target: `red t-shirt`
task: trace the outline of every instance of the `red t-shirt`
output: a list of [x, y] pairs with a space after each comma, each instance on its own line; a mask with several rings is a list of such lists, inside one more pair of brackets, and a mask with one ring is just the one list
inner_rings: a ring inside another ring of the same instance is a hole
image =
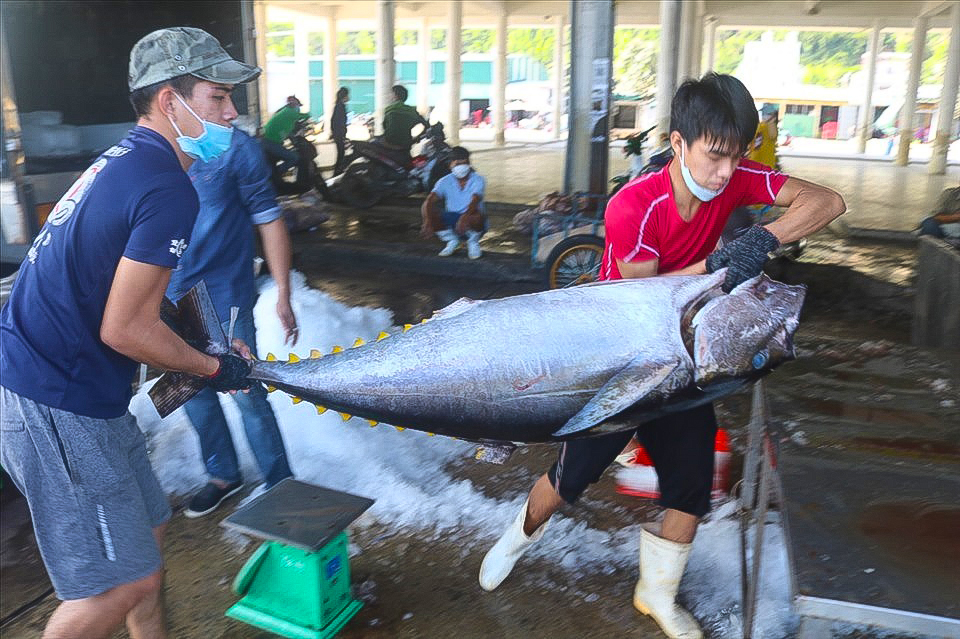
[[722, 193], [710, 201], [701, 203], [693, 218], [688, 222], [684, 221], [677, 211], [669, 174], [669, 164], [658, 172], [638, 177], [623, 187], [608, 203], [605, 213], [605, 230], [606, 244], [599, 280], [622, 279], [616, 261], [639, 262], [659, 258], [658, 273], [667, 273], [678, 270], [704, 259], [716, 246], [730, 213], [738, 207], [756, 204], [772, 204], [788, 176], [759, 163], [742, 159]]

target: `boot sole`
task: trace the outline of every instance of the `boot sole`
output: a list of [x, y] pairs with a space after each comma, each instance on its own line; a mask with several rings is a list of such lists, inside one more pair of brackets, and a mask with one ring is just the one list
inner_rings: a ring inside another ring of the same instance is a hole
[[[672, 639], [676, 638], [676, 635], [671, 634], [666, 631], [662, 622], [659, 617], [652, 612], [648, 607], [635, 597], [633, 600], [633, 604], [636, 610], [643, 614], [652, 618], [664, 634]], [[703, 635], [701, 630], [700, 638], [702, 639]]]
[[192, 519], [202, 517], [215, 511], [228, 499], [242, 490], [243, 485], [241, 484], [224, 495], [217, 503], [207, 510], [199, 511], [191, 510], [189, 507], [184, 510], [184, 516]]

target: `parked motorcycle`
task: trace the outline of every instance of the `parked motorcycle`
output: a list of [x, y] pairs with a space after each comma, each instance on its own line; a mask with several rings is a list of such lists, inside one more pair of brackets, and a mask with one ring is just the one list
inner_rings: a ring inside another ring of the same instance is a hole
[[376, 139], [369, 141], [351, 140], [348, 157], [353, 158], [342, 175], [329, 181], [333, 197], [355, 208], [370, 208], [388, 196], [406, 196], [419, 192], [429, 192], [438, 180], [449, 172], [449, 159], [450, 147], [446, 142], [442, 124], [436, 123], [427, 128], [420, 137], [426, 139], [420, 153], [412, 157], [405, 151], [387, 148]]
[[315, 125], [306, 119], [297, 122], [287, 141], [300, 158], [296, 166], [284, 171], [280, 171], [281, 159], [265, 151], [267, 162], [271, 169], [271, 182], [278, 196], [300, 195], [309, 191], [314, 188], [325, 201], [330, 199], [327, 185], [317, 165], [316, 160], [318, 153], [313, 140], [315, 136], [314, 129]]

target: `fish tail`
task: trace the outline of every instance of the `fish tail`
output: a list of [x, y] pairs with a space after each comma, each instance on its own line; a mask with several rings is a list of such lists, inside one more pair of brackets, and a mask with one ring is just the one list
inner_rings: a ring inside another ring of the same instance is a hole
[[[216, 355], [228, 352], [230, 346], [204, 282], [202, 280], [175, 304], [165, 297], [161, 304], [160, 317], [171, 329], [193, 347], [208, 354]], [[201, 378], [180, 372], [165, 372], [148, 393], [161, 418], [165, 417], [196, 395], [207, 383]]]

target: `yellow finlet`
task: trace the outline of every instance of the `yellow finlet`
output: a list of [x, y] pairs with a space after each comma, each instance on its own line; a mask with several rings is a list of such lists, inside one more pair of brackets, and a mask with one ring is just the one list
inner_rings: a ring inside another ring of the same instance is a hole
[[335, 353], [339, 353], [343, 351], [344, 350], [341, 346], [337, 345], [338, 346], [334, 346], [331, 352], [335, 354]]
[[405, 324], [403, 328], [404, 333], [412, 328], [412, 324]]
[[428, 318], [423, 318], [420, 323], [423, 324], [427, 323], [428, 322]]
[[272, 353], [268, 353], [266, 357], [266, 361], [277, 361], [277, 357]]
[[403, 432], [405, 429], [405, 427], [403, 427], [395, 426], [394, 428], [399, 432]]
[[358, 337], [354, 343], [353, 346], [354, 348], [362, 345], [366, 343], [363, 339]]
[[271, 385], [267, 385], [266, 388], [268, 392], [273, 392], [277, 390], [277, 388], [276, 387]]
[[289, 353], [288, 363], [295, 363], [300, 361], [300, 359], [296, 354], [292, 353]]
[[367, 420], [371, 427], [375, 427], [380, 423], [375, 420], [369, 420], [370, 419]]
[[325, 413], [328, 409], [326, 407], [318, 404], [315, 404], [316, 409], [318, 415]]
[[309, 357], [312, 359], [319, 358], [320, 358], [324, 355], [317, 349], [311, 349]]
[[339, 414], [344, 422], [348, 421], [352, 416], [347, 413], [340, 412]]
[[294, 396], [292, 398], [292, 403], [295, 404], [301, 403], [303, 401], [302, 398]]
[[432, 437], [436, 435], [436, 434], [431, 432], [427, 432], [427, 435]]
[[377, 337], [377, 341], [379, 341], [388, 337], [389, 337], [389, 333], [385, 332], [386, 331], [381, 331]]

